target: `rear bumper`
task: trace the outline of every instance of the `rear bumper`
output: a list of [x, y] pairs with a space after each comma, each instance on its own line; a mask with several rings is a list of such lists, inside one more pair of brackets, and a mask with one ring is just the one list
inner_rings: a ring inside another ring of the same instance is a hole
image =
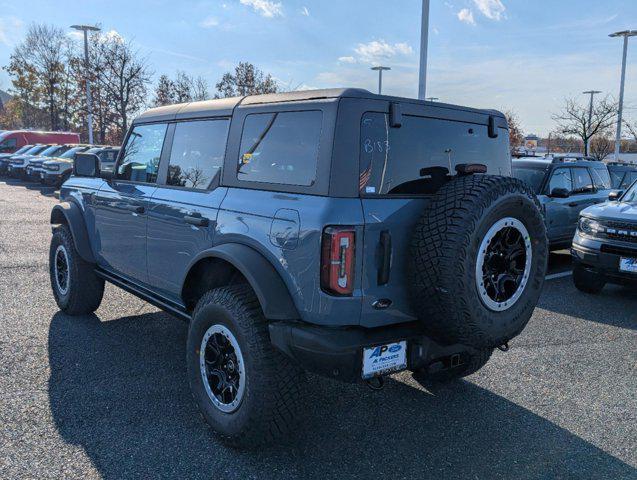
[[419, 324], [414, 323], [369, 329], [360, 327], [336, 328], [311, 325], [301, 322], [274, 322], [269, 325], [270, 337], [273, 345], [291, 359], [304, 370], [327, 377], [351, 383], [362, 380], [363, 348], [407, 340], [407, 369], [412, 370], [423, 368], [441, 359], [472, 350], [474, 349], [463, 345], [441, 346], [425, 336]]

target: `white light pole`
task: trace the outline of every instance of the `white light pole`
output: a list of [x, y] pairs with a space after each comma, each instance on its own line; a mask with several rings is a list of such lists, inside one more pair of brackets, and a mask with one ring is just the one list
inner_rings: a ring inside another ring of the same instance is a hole
[[[601, 91], [590, 90], [590, 91], [581, 92], [584, 94], [589, 94], [590, 96], [589, 112], [588, 119], [588, 128], [586, 133], [588, 136], [588, 131], [590, 130], [591, 126], [592, 118], [593, 102], [593, 98], [595, 94], [601, 93]], [[585, 154], [588, 155], [589, 153], [589, 139], [587, 139], [587, 141], [585, 145]]]
[[85, 72], [87, 108], [87, 112], [88, 134], [89, 144], [93, 144], [92, 104], [90, 82], [88, 42], [88, 31], [100, 31], [98, 27], [87, 25], [73, 25], [69, 27], [79, 31], [83, 31], [84, 39], [85, 67]]
[[427, 58], [428, 40], [429, 20], [430, 0], [423, 0], [422, 3], [421, 30], [420, 59], [419, 79], [418, 98], [425, 101], [426, 95]]
[[618, 116], [616, 136], [614, 158], [615, 156], [615, 161], [619, 161], [619, 157], [621, 140], [621, 125], [622, 121], [623, 99], [624, 95], [625, 75], [627, 54], [628, 42], [628, 38], [637, 35], [637, 30], [627, 30], [625, 31], [616, 32], [609, 35], [611, 37], [623, 37], [623, 54], [620, 87], [620, 91], [618, 111]]
[[371, 68], [371, 70], [376, 71], [378, 71], [379, 76], [378, 81], [378, 94], [380, 95], [382, 92], [382, 75], [383, 71], [388, 71], [392, 69], [390, 67], [380, 66], [376, 66]]

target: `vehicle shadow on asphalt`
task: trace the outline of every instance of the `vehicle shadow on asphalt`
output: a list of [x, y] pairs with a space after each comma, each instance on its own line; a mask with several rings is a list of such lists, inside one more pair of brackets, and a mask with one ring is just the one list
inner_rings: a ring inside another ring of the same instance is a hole
[[547, 281], [544, 286], [544, 290], [555, 289], [562, 293], [558, 295], [542, 295], [536, 307], [567, 316], [627, 329], [637, 330], [637, 289], [633, 287], [614, 285], [609, 284], [598, 294], [588, 294], [578, 291], [573, 284], [572, 276], [554, 281]]
[[306, 415], [295, 438], [286, 445], [248, 452], [232, 450], [219, 443], [199, 415], [189, 393], [184, 362], [186, 325], [162, 313], [151, 313], [102, 322], [94, 315], [75, 319], [58, 312], [51, 320], [48, 343], [50, 370], [49, 390], [50, 406], [57, 430], [67, 443], [81, 447], [103, 478], [320, 478], [485, 478], [635, 478], [636, 471], [632, 467], [555, 424], [510, 401], [464, 380], [446, 387], [422, 390], [390, 378], [384, 390], [376, 393], [361, 385], [345, 385], [310, 375], [307, 386]]
[[59, 198], [59, 191], [53, 186], [42, 185], [40, 184], [28, 182], [23, 180], [7, 178], [1, 178], [0, 181], [5, 183], [10, 186], [17, 186], [24, 187], [29, 190], [37, 191], [44, 196], [48, 197], [52, 197]]

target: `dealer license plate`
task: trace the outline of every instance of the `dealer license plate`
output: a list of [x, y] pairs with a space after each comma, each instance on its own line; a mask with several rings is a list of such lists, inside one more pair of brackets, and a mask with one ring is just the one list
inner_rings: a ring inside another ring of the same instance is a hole
[[620, 271], [628, 272], [633, 273], [637, 273], [637, 259], [635, 258], [623, 258], [623, 256], [620, 260], [620, 265], [619, 267]]
[[401, 341], [399, 342], [380, 345], [363, 349], [363, 361], [362, 378], [367, 379], [375, 376], [405, 369], [407, 366], [407, 341]]
[[44, 179], [44, 175], [45, 176], [43, 172], [40, 173], [40, 178], [43, 179]]

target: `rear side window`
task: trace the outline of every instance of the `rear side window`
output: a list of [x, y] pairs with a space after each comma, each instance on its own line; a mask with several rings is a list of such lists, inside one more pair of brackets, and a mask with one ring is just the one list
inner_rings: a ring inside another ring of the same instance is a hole
[[167, 124], [153, 124], [151, 125], [139, 125], [134, 127], [128, 138], [121, 161], [117, 167], [117, 179], [148, 183], [156, 183], [157, 175], [165, 135], [167, 127]]
[[591, 191], [594, 189], [591, 177], [587, 168], [581, 167], [576, 167], [572, 169], [573, 177], [573, 193], [582, 193]]
[[542, 168], [522, 167], [512, 167], [512, 173], [513, 177], [517, 178], [528, 184], [533, 190], [536, 194], [540, 194], [540, 189], [545, 176], [546, 170]]
[[224, 119], [222, 120], [212, 120], [185, 122], [176, 124], [168, 169], [167, 184], [169, 185], [197, 189], [207, 189], [220, 174], [225, 154], [227, 136], [229, 121]]
[[[425, 194], [435, 192], [445, 181], [447, 173], [455, 174], [455, 165], [463, 163], [486, 163], [488, 159], [509, 157], [508, 136], [503, 129], [495, 140], [488, 137], [487, 125], [474, 124], [414, 116], [403, 115], [401, 128], [390, 128], [388, 114], [369, 112], [362, 117], [361, 131], [359, 188], [362, 194], [371, 195], [398, 194]], [[439, 167], [421, 176], [422, 168]]]
[[602, 165], [599, 167], [595, 167], [591, 169], [592, 178], [595, 188], [604, 190], [605, 189], [611, 189], [611, 179], [607, 167]]
[[322, 122], [322, 111], [304, 111], [302, 112], [285, 112], [261, 114], [251, 114], [246, 117], [243, 130], [238, 168], [238, 179], [244, 181], [261, 182], [299, 186], [310, 186], [315, 184]]

